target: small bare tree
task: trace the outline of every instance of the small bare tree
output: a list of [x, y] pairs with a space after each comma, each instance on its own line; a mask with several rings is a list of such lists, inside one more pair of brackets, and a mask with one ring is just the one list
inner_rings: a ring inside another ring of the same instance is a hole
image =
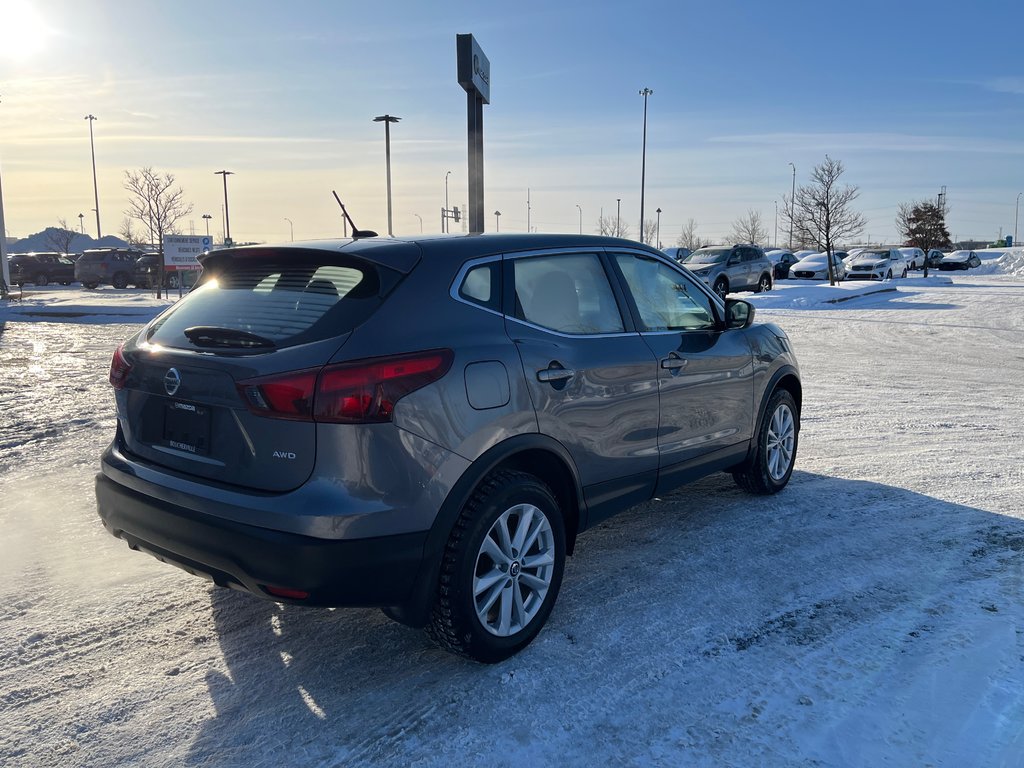
[[761, 213], [749, 208], [747, 214], [733, 222], [730, 237], [735, 243], [743, 243], [758, 244], [764, 242], [768, 236], [768, 232], [762, 221]]
[[683, 226], [680, 234], [676, 242], [677, 246], [687, 248], [692, 252], [710, 243], [709, 241], [700, 237], [697, 233], [698, 224], [694, 218], [689, 218]]
[[49, 248], [60, 253], [65, 254], [69, 253], [71, 245], [77, 235], [68, 224], [66, 219], [60, 217], [57, 228], [48, 228], [46, 232], [46, 242]]
[[[148, 166], [136, 171], [125, 171], [124, 189], [129, 193], [129, 206], [125, 213], [129, 219], [139, 222], [142, 230], [148, 237], [149, 241], [158, 245], [160, 256], [160, 275], [164, 273], [163, 235], [176, 233], [176, 223], [189, 214], [193, 208], [191, 203], [185, 203], [183, 190], [179, 187], [175, 188], [175, 176], [170, 173], [159, 173]], [[157, 280], [157, 298], [161, 296], [162, 280]]]
[[601, 216], [598, 220], [598, 225], [597, 230], [599, 234], [614, 237], [629, 238], [629, 227], [620, 217], [610, 216]]
[[653, 244], [657, 249], [660, 245], [655, 242], [657, 236], [658, 224], [655, 219], [646, 219], [643, 223], [643, 233], [642, 242], [645, 244]]
[[119, 234], [130, 246], [138, 248], [148, 248], [152, 245], [146, 241], [141, 231], [136, 228], [131, 218], [125, 217], [122, 221], [119, 231]]
[[833, 159], [826, 155], [825, 160], [813, 169], [810, 184], [798, 186], [794, 199], [784, 196], [784, 219], [792, 221], [795, 239], [802, 243], [813, 243], [823, 252], [828, 254], [827, 260], [831, 285], [835, 285], [835, 276], [831, 256], [837, 243], [859, 234], [864, 228], [866, 223], [864, 217], [852, 209], [852, 203], [860, 195], [857, 186], [847, 185], [840, 187], [839, 180], [845, 170], [841, 162]]

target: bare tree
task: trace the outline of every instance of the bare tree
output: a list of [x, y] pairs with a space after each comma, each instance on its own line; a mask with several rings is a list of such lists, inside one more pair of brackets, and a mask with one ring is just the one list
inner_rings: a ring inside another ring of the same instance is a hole
[[152, 245], [147, 242], [144, 236], [140, 230], [136, 229], [132, 219], [125, 217], [122, 221], [119, 231], [119, 235], [131, 246], [139, 248], [148, 248]]
[[603, 216], [599, 217], [597, 230], [599, 234], [614, 237], [629, 238], [629, 227], [620, 217], [610, 216]]
[[53, 250], [65, 254], [69, 253], [71, 245], [74, 240], [78, 235], [68, 224], [66, 219], [60, 217], [57, 228], [52, 227], [47, 229], [46, 234], [46, 244]]
[[[864, 217], [852, 209], [852, 203], [860, 195], [857, 186], [847, 185], [840, 187], [839, 180], [845, 170], [841, 162], [833, 159], [826, 155], [825, 160], [813, 169], [810, 184], [798, 186], [794, 199], [784, 196], [784, 220], [792, 220], [795, 239], [802, 243], [814, 243], [821, 251], [831, 255], [836, 244], [860, 233], [866, 225]], [[828, 258], [830, 284], [836, 284], [832, 261]]]
[[698, 226], [695, 219], [689, 218], [683, 226], [680, 234], [676, 242], [677, 246], [684, 247], [692, 251], [694, 251], [704, 246], [709, 244], [709, 241], [700, 237], [697, 233]]
[[[149, 241], [158, 245], [160, 256], [160, 275], [164, 273], [163, 235], [176, 233], [176, 223], [189, 214], [193, 208], [191, 203], [185, 203], [183, 190], [179, 187], [175, 188], [175, 176], [170, 173], [161, 174], [150, 167], [145, 167], [137, 171], [125, 171], [124, 189], [129, 193], [129, 206], [125, 213], [129, 219], [139, 222], [142, 230], [148, 237]], [[157, 298], [161, 295], [161, 281], [157, 281]]]
[[642, 242], [646, 244], [650, 244], [654, 243], [654, 247], [659, 247], [659, 244], [655, 243], [658, 227], [657, 221], [654, 219], [646, 219], [643, 223], [643, 233]]
[[733, 222], [730, 237], [735, 243], [745, 243], [758, 244], [765, 241], [769, 235], [762, 221], [761, 213], [749, 208], [746, 216], [741, 217]]

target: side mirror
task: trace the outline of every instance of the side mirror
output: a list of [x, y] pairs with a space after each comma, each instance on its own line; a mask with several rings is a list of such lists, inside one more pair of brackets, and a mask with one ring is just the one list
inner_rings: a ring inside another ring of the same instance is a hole
[[755, 315], [755, 310], [754, 306], [745, 301], [736, 299], [726, 299], [725, 306], [725, 315], [726, 317], [725, 326], [727, 330], [748, 328], [752, 323]]

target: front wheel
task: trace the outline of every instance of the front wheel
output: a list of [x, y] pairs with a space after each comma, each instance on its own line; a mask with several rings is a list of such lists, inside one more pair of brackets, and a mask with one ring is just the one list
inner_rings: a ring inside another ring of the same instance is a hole
[[760, 293], [766, 292], [771, 290], [772, 285], [771, 280], [767, 274], [762, 274], [756, 287], [755, 292]]
[[787, 390], [779, 389], [772, 394], [762, 422], [755, 437], [755, 443], [746, 460], [732, 471], [733, 477], [738, 486], [751, 493], [763, 495], [776, 493], [786, 486], [792, 474], [797, 450], [799, 430], [799, 412], [792, 394]]
[[887, 280], [891, 280], [893, 276], [891, 269], [887, 272], [885, 279]]
[[724, 301], [728, 292], [728, 284], [725, 278], [719, 278], [715, 283], [713, 287], [714, 292]]
[[561, 510], [550, 489], [534, 475], [503, 469], [488, 476], [466, 504], [454, 526], [443, 555], [436, 597], [427, 631], [430, 637], [445, 650], [487, 663], [502, 662], [529, 644], [540, 631], [551, 612], [561, 584], [565, 558], [565, 533]]
[[41, 272], [35, 276], [33, 281], [35, 285], [39, 287], [43, 287], [47, 286], [49, 282], [48, 278], [46, 274]]
[[908, 272], [909, 271], [905, 268], [904, 268], [900, 277], [904, 279], [907, 278]]

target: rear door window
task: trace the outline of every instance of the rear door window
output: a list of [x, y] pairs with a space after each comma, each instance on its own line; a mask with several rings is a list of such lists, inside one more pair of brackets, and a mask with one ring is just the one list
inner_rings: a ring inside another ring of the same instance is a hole
[[575, 253], [521, 258], [512, 260], [515, 300], [515, 318], [564, 334], [585, 335], [620, 333], [624, 331], [622, 319], [615, 297], [599, 257], [595, 254]]
[[[398, 281], [399, 274], [383, 267], [351, 258], [341, 260], [331, 253], [329, 264], [315, 258], [298, 259], [292, 254], [286, 259], [237, 259], [218, 269], [216, 275], [191, 292], [151, 324], [145, 336], [149, 342], [171, 347], [190, 349], [215, 348], [256, 349], [279, 348], [317, 341], [349, 332], [368, 318]], [[201, 337], [194, 331], [197, 327], [212, 329]]]

